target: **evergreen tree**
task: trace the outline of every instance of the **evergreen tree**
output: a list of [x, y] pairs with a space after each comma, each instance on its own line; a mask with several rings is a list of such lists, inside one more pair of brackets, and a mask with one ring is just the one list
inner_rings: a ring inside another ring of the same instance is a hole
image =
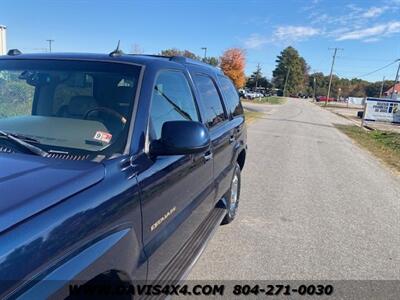
[[286, 78], [287, 74], [288, 76], [286, 91], [286, 95], [293, 94], [304, 93], [308, 84], [308, 67], [304, 59], [299, 54], [297, 50], [290, 46], [282, 51], [278, 57], [276, 61], [277, 65], [273, 73], [273, 81], [276, 87], [283, 90], [284, 88]]
[[255, 71], [252, 74], [248, 79], [247, 77], [246, 86], [248, 88], [253, 89], [257, 87], [262, 87], [268, 89], [272, 87], [272, 85], [263, 74], [262, 71], [261, 66], [258, 64]]
[[216, 57], [206, 57], [202, 59], [203, 62], [209, 64], [213, 66], [218, 66], [219, 64], [219, 59]]

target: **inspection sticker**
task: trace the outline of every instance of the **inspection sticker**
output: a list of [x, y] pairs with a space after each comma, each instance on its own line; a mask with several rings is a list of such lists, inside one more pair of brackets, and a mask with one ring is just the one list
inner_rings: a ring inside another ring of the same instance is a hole
[[94, 137], [95, 140], [101, 141], [108, 144], [108, 142], [109, 144], [112, 138], [112, 134], [106, 132], [98, 131], [97, 131]]

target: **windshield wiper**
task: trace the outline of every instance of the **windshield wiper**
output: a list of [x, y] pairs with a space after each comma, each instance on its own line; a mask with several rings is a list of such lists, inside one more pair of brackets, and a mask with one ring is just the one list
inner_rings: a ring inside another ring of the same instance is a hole
[[[13, 141], [28, 150], [32, 153], [37, 155], [40, 156], [45, 157], [49, 154], [48, 153], [40, 148], [33, 145], [27, 142], [20, 138], [16, 135], [5, 132], [0, 130], [0, 136], [3, 136]], [[33, 140], [34, 142], [34, 139], [30, 139]]]
[[179, 106], [166, 95], [161, 91], [159, 90], [157, 86], [154, 86], [155, 90], [168, 102], [173, 106], [174, 110], [180, 114], [183, 118], [190, 121], [192, 120], [190, 115], [179, 107]]

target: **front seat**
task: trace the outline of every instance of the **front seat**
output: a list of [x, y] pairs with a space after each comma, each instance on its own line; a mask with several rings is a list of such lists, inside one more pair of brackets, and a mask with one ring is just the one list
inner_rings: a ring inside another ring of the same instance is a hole
[[98, 104], [94, 97], [88, 96], [75, 96], [73, 97], [72, 97], [68, 105], [63, 105], [59, 110], [57, 114], [58, 116], [62, 117], [79, 119], [83, 119], [83, 118], [88, 111], [94, 108], [98, 107]]
[[121, 87], [117, 87], [115, 95], [114, 109], [126, 118], [129, 116], [129, 110], [134, 97], [133, 92], [134, 94], [134, 89], [131, 87], [127, 87], [123, 86]]

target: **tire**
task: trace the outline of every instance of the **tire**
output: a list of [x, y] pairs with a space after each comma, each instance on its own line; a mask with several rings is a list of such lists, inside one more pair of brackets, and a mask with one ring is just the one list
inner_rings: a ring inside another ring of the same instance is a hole
[[240, 196], [241, 182], [241, 171], [240, 167], [238, 163], [236, 163], [233, 176], [232, 177], [230, 188], [228, 192], [225, 195], [227, 207], [227, 213], [224, 218], [221, 224], [223, 225], [231, 223], [235, 218], [237, 211], [239, 203]]

